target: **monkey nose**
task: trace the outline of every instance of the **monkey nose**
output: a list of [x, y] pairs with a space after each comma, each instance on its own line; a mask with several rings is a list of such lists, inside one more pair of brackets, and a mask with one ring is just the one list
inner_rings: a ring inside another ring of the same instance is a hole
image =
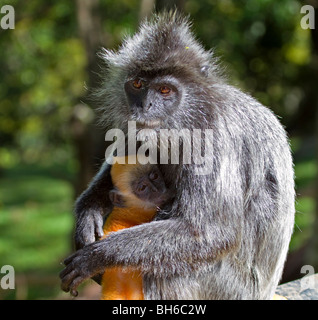
[[151, 191], [154, 193], [158, 192], [158, 188], [156, 187], [152, 184], [151, 187]]
[[143, 111], [146, 112], [152, 107], [152, 103], [148, 101], [150, 100], [146, 99], [148, 98], [146, 97], [140, 102], [142, 109], [143, 107]]
[[152, 106], [152, 103], [148, 103], [150, 104], [145, 104], [144, 109], [144, 111], [148, 111]]

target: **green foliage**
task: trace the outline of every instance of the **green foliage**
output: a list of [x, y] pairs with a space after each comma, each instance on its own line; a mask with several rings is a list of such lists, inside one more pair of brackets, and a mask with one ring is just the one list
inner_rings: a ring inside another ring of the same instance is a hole
[[[60, 263], [71, 249], [71, 232], [73, 225], [72, 207], [73, 197], [72, 185], [67, 181], [57, 177], [58, 168], [38, 168], [25, 166], [8, 170], [0, 182], [0, 266], [8, 264], [14, 266], [16, 274], [16, 290], [0, 291], [0, 298], [50, 298], [54, 297], [59, 291], [59, 285], [58, 274], [62, 267]], [[35, 296], [31, 291], [34, 285], [38, 286]], [[26, 286], [22, 297], [20, 291], [22, 286]], [[24, 276], [28, 279], [31, 275], [31, 280], [22, 281]], [[42, 278], [42, 285], [37, 284]]]
[[43, 1], [18, 2], [14, 7], [16, 12], [16, 24], [14, 30], [7, 30], [1, 32], [0, 69], [0, 76], [2, 80], [0, 90], [1, 111], [0, 116], [0, 131], [1, 147], [18, 148], [22, 159], [29, 162], [36, 162], [40, 160], [43, 153], [53, 151], [56, 147], [64, 144], [69, 139], [68, 124], [74, 102], [84, 91], [84, 68], [86, 63], [84, 51], [81, 43], [76, 34], [75, 13], [73, 4], [60, 1], [55, 1], [53, 5]]
[[296, 203], [296, 208], [295, 225], [294, 234], [291, 241], [290, 246], [291, 251], [301, 248], [313, 235], [312, 225], [313, 225], [315, 218], [315, 200], [311, 197], [300, 197]]

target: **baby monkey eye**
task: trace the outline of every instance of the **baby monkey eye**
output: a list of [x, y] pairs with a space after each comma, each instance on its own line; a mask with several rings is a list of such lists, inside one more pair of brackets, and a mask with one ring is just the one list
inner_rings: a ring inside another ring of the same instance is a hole
[[141, 192], [145, 190], [146, 189], [146, 185], [144, 184], [143, 184], [138, 187], [138, 191]]
[[157, 180], [159, 177], [158, 173], [154, 172], [152, 172], [152, 174], [151, 172], [149, 176], [150, 180]]
[[132, 84], [135, 89], [140, 89], [142, 86], [142, 81], [140, 79], [137, 79], [133, 80]]
[[166, 95], [170, 94], [172, 90], [167, 86], [161, 86], [159, 89], [160, 93], [164, 95]]

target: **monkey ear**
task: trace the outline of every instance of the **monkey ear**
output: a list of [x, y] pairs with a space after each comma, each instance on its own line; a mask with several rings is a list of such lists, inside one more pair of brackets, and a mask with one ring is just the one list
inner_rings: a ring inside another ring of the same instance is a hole
[[208, 77], [209, 72], [210, 68], [210, 66], [208, 65], [203, 65], [205, 66], [201, 66], [200, 71], [203, 76]]
[[119, 207], [125, 207], [124, 200], [123, 198], [118, 191], [119, 190], [113, 189], [109, 191], [109, 197], [113, 205]]

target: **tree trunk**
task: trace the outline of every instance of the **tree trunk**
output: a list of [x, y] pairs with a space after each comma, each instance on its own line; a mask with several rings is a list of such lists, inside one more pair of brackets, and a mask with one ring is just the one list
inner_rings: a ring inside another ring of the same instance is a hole
[[[96, 123], [96, 114], [92, 116], [92, 110], [88, 107], [89, 103], [87, 96], [78, 99], [84, 102], [77, 105], [74, 108], [73, 118], [71, 122], [71, 130], [73, 134], [74, 142], [79, 165], [78, 179], [75, 186], [75, 190], [76, 196], [84, 190], [97, 170], [104, 157], [105, 148], [104, 133]], [[99, 5], [99, 0], [76, 0], [77, 12], [77, 16], [79, 35], [83, 43], [85, 49], [87, 60], [87, 66], [86, 66], [88, 78], [87, 84], [88, 90], [87, 95], [91, 92], [91, 89], [97, 87], [99, 78], [97, 74], [99, 70], [97, 57], [96, 53], [106, 41], [102, 33], [102, 26]]]
[[159, 12], [165, 9], [177, 9], [181, 12], [184, 8], [185, 4], [185, 0], [157, 0], [156, 3], [156, 10]]

